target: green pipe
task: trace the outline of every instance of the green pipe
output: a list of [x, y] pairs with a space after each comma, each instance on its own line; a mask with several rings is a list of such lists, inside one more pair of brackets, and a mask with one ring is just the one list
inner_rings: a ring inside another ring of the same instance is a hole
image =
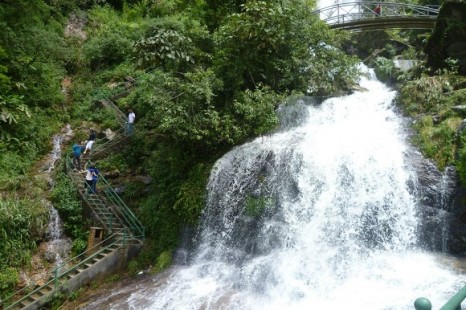
[[441, 310], [461, 310], [461, 305], [462, 301], [466, 298], [466, 285], [458, 291], [444, 306], [439, 309]]
[[430, 301], [427, 298], [423, 297], [419, 297], [421, 298], [417, 298], [414, 303], [414, 306], [416, 310], [430, 310], [432, 309], [432, 305]]

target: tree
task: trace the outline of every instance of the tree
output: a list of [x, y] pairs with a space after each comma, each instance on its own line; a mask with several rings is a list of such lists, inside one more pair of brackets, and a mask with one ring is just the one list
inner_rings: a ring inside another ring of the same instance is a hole
[[[356, 61], [347, 56], [339, 49], [340, 39], [323, 24], [316, 15], [312, 13], [308, 4], [295, 0], [287, 1], [250, 1], [243, 5], [241, 12], [230, 15], [215, 33], [216, 45], [215, 64], [217, 74], [224, 80], [226, 97], [234, 96], [235, 91], [239, 89], [253, 89], [260, 83], [270, 86], [276, 92], [287, 92], [293, 90], [307, 91], [309, 83], [318, 80], [320, 84], [313, 92], [318, 94], [332, 88], [327, 85], [333, 85], [335, 80], [347, 81], [352, 80]], [[318, 66], [334, 69], [331, 75], [323, 75]]]

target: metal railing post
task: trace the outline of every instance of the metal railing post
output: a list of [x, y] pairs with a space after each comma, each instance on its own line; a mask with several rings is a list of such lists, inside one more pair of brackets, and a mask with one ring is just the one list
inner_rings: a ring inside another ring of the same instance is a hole
[[113, 213], [111, 213], [110, 216], [110, 220], [109, 227], [110, 231], [112, 231], [113, 217]]
[[58, 272], [60, 267], [58, 266], [57, 266], [54, 271], [54, 288], [56, 289], [58, 286]]

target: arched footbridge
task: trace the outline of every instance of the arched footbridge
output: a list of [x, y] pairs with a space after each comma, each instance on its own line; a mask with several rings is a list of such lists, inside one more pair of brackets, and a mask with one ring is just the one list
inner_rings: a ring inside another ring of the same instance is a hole
[[[366, 1], [339, 3], [338, 1], [334, 4], [315, 11], [320, 17], [324, 21], [332, 27], [330, 28], [354, 31], [365, 31], [389, 29], [433, 29], [439, 12], [439, 6], [432, 5], [426, 6], [403, 3]], [[380, 4], [380, 9], [378, 15], [375, 8]]]

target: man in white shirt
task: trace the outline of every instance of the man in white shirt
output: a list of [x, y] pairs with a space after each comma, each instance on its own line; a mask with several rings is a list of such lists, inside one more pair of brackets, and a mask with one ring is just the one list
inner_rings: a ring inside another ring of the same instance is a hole
[[135, 119], [135, 114], [132, 109], [129, 109], [128, 113], [127, 128], [126, 133], [128, 134], [132, 134], [133, 132], [133, 127]]

